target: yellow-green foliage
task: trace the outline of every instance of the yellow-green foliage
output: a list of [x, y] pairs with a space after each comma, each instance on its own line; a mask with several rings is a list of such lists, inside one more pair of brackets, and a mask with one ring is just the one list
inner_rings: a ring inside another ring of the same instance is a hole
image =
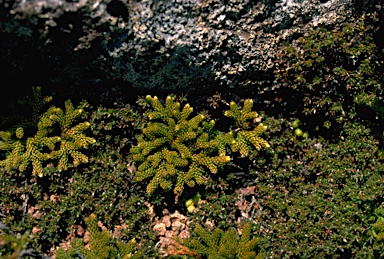
[[207, 121], [206, 115], [200, 114], [190, 117], [194, 109], [188, 104], [181, 107], [174, 97], [168, 96], [164, 106], [157, 97], [146, 96], [146, 100], [153, 108], [146, 113], [150, 121], [142, 130], [143, 134], [137, 137], [137, 147], [131, 148], [132, 158], [138, 165], [135, 177], [136, 182], [151, 178], [146, 191], [151, 193], [159, 187], [167, 191], [172, 189], [175, 181], [174, 193], [178, 195], [182, 193], [185, 184], [193, 188], [196, 183], [202, 185], [207, 179], [205, 172], [207, 168], [213, 175], [231, 160], [227, 153], [227, 147], [231, 146], [232, 151], [239, 151], [242, 156], [247, 156], [252, 148], [251, 144], [259, 150], [262, 147], [269, 147], [268, 143], [259, 137], [267, 128], [261, 124], [253, 130], [248, 130], [251, 124], [246, 121], [258, 116], [257, 112], [252, 112], [252, 101], [246, 100], [242, 111], [233, 101], [226, 115], [235, 119], [237, 129], [227, 133], [221, 132], [214, 129], [215, 124], [214, 120]]
[[230, 104], [230, 110], [225, 111], [224, 115], [233, 118], [235, 121], [235, 125], [237, 128], [230, 132], [233, 138], [231, 142], [232, 151], [239, 152], [242, 157], [247, 157], [252, 150], [252, 145], [259, 151], [262, 147], [265, 148], [271, 147], [270, 146], [267, 141], [259, 137], [266, 129], [268, 128], [261, 123], [256, 127], [250, 131], [252, 123], [248, 121], [255, 119], [259, 116], [257, 112], [252, 111], [253, 103], [252, 99], [246, 99], [242, 110], [233, 100]]
[[[83, 122], [73, 126], [76, 119], [81, 116], [83, 111], [79, 108], [75, 109], [70, 100], [65, 102], [65, 113], [62, 109], [53, 106], [46, 111], [39, 119], [35, 136], [24, 139], [24, 129], [19, 126], [14, 134], [9, 131], [0, 131], [0, 150], [5, 151], [5, 159], [0, 161], [0, 166], [5, 167], [6, 170], [16, 169], [22, 172], [26, 170], [29, 164], [32, 164], [32, 175], [43, 176], [43, 164], [50, 160], [54, 161], [58, 159], [58, 172], [66, 170], [70, 164], [69, 157], [71, 157], [74, 166], [88, 162], [88, 157], [77, 150], [88, 148], [89, 144], [95, 143], [95, 139], [86, 136], [83, 132], [90, 126], [90, 122]], [[60, 128], [60, 133], [55, 132]], [[12, 138], [15, 134], [16, 139]]]
[[216, 228], [211, 232], [204, 229], [201, 225], [197, 224], [194, 230], [198, 237], [188, 239], [184, 240], [184, 244], [188, 249], [197, 253], [201, 258], [216, 259], [259, 259], [263, 258], [261, 254], [256, 251], [259, 240], [258, 238], [251, 238], [251, 223], [245, 223], [243, 227], [241, 237], [239, 238], [236, 229], [230, 229], [224, 232], [222, 229]]
[[148, 117], [151, 121], [142, 131], [143, 134], [137, 138], [138, 143], [136, 147], [131, 148], [132, 157], [134, 161], [139, 162], [135, 178], [136, 181], [141, 181], [147, 178], [152, 178], [147, 187], [147, 192], [151, 193], [159, 186], [165, 190], [170, 190], [173, 186], [173, 182], [176, 181], [174, 192], [181, 195], [185, 183], [192, 188], [196, 183], [203, 184], [206, 180], [204, 176], [205, 168], [209, 169], [211, 173], [217, 173], [219, 168], [230, 161], [230, 158], [224, 154], [216, 155], [214, 152], [220, 149], [225, 149], [225, 143], [215, 140], [213, 128], [215, 123], [214, 121], [207, 122], [206, 118], [202, 113], [190, 118], [193, 109], [188, 103], [181, 108], [180, 103], [175, 101], [175, 97], [167, 96], [164, 106], [157, 97], [146, 96], [146, 99], [154, 109], [148, 112]]
[[83, 239], [76, 238], [71, 244], [71, 248], [66, 251], [62, 248], [58, 248], [56, 256], [57, 259], [70, 259], [74, 258], [95, 259], [113, 259], [144, 258], [140, 252], [134, 252], [136, 245], [136, 241], [133, 239], [127, 243], [125, 243], [119, 240], [115, 240], [112, 236], [107, 230], [101, 231], [98, 226], [98, 222], [97, 218], [95, 214], [92, 214], [85, 220], [90, 234], [89, 247], [85, 247]]

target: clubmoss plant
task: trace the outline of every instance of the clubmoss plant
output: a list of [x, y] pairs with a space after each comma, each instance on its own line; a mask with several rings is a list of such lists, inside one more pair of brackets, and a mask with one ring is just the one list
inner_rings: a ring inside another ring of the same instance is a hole
[[143, 258], [143, 255], [139, 252], [135, 252], [136, 241], [133, 239], [126, 243], [119, 240], [114, 239], [108, 230], [100, 230], [98, 224], [97, 218], [95, 214], [92, 214], [85, 220], [88, 227], [88, 231], [90, 232], [89, 247], [87, 248], [85, 247], [83, 239], [78, 238], [71, 242], [71, 247], [66, 251], [60, 247], [57, 250], [56, 259], [71, 259], [75, 258], [94, 259], [126, 259], [130, 258], [134, 259], [139, 258]]
[[233, 101], [230, 102], [230, 110], [224, 112], [224, 115], [227, 117], [233, 118], [235, 122], [235, 129], [231, 130], [229, 135], [233, 138], [230, 143], [233, 152], [239, 152], [242, 157], [247, 157], [251, 152], [254, 147], [258, 150], [262, 148], [269, 148], [270, 146], [267, 141], [261, 138], [260, 135], [266, 131], [267, 127], [261, 123], [256, 127], [252, 130], [250, 130], [253, 124], [248, 120], [253, 120], [259, 118], [259, 113], [252, 111], [253, 103], [253, 99], [248, 99], [244, 101], [243, 110]]
[[[84, 224], [84, 215], [96, 214], [98, 218], [103, 219], [103, 223], [109, 230], [123, 225], [127, 227], [120, 230], [122, 239], [127, 242], [135, 236], [137, 243], [146, 249], [144, 253], [150, 257], [156, 257], [156, 234], [150, 227], [151, 221], [148, 213], [147, 194], [141, 190], [145, 187], [145, 183], [133, 183], [132, 175], [128, 173], [133, 167], [126, 157], [135, 134], [134, 128], [138, 127], [142, 124], [141, 117], [128, 105], [117, 104], [113, 107], [92, 107], [88, 102], [83, 102], [79, 108], [83, 109], [83, 117], [91, 124], [87, 130], [87, 136], [100, 140], [93, 144], [91, 149], [85, 151], [90, 161], [77, 167], [69, 167], [65, 173], [59, 173], [56, 167], [44, 166], [44, 174], [42, 178], [32, 176], [30, 170], [23, 173], [15, 170], [10, 171], [0, 168], [0, 212], [6, 216], [0, 219], [15, 232], [20, 233], [35, 231], [34, 237], [29, 244], [39, 253], [50, 254], [50, 250], [63, 242], [66, 237], [74, 235], [77, 231], [78, 227]], [[151, 205], [159, 206], [161, 199], [155, 195], [151, 195]], [[136, 233], [140, 233], [139, 237]]]
[[196, 236], [183, 240], [183, 244], [178, 245], [176, 250], [172, 253], [180, 255], [189, 255], [197, 258], [220, 259], [259, 259], [263, 258], [262, 254], [257, 252], [257, 247], [259, 240], [258, 238], [251, 238], [251, 225], [249, 222], [244, 224], [241, 237], [238, 236], [237, 230], [233, 228], [225, 231], [219, 228], [216, 228], [210, 232], [202, 227], [201, 225], [197, 224], [194, 230]]
[[242, 111], [235, 103], [231, 103], [231, 110], [227, 111], [227, 116], [234, 118], [238, 126], [242, 127], [231, 132], [225, 133], [214, 129], [215, 120], [207, 121], [207, 115], [200, 114], [190, 117], [194, 109], [188, 104], [181, 107], [174, 97], [168, 95], [164, 106], [157, 97], [147, 95], [146, 100], [152, 108], [147, 111], [146, 115], [150, 121], [142, 130], [142, 135], [137, 136], [137, 146], [130, 149], [133, 159], [137, 164], [137, 170], [135, 176], [135, 181], [142, 181], [147, 178], [151, 178], [146, 190], [150, 194], [159, 187], [167, 191], [173, 189], [175, 194], [180, 195], [183, 191], [185, 184], [193, 188], [196, 183], [200, 185], [205, 183], [208, 177], [205, 173], [207, 169], [214, 175], [224, 166], [232, 160], [228, 155], [228, 147], [232, 147], [232, 151], [238, 151], [244, 156], [248, 155], [251, 143], [258, 149], [269, 146], [267, 142], [259, 137], [267, 128], [261, 124], [252, 131], [241, 130], [247, 125], [247, 120], [256, 116], [256, 112], [251, 112], [252, 102], [247, 100]]
[[76, 125], [73, 125], [83, 112], [81, 108], [75, 109], [70, 100], [65, 102], [65, 112], [60, 108], [53, 106], [40, 117], [37, 126], [37, 133], [32, 137], [24, 138], [24, 129], [19, 126], [13, 134], [11, 131], [0, 131], [0, 150], [4, 151], [5, 159], [0, 161], [0, 165], [7, 170], [17, 169], [21, 172], [25, 171], [31, 163], [32, 165], [32, 174], [42, 177], [44, 173], [44, 165], [49, 161], [53, 161], [58, 160], [57, 168], [59, 172], [66, 170], [72, 163], [75, 167], [81, 163], [88, 163], [88, 157], [78, 150], [86, 148], [95, 143], [95, 139], [88, 137], [83, 132], [90, 126], [90, 122], [83, 122]]
[[196, 183], [203, 184], [205, 180], [204, 171], [204, 167], [209, 169], [211, 173], [217, 173], [218, 169], [230, 161], [230, 157], [222, 153], [219, 156], [217, 150], [225, 150], [225, 143], [214, 140], [215, 134], [213, 128], [215, 121], [206, 122], [206, 117], [202, 114], [189, 118], [194, 109], [187, 104], [180, 110], [180, 103], [175, 101], [171, 96], [168, 96], [164, 106], [157, 97], [146, 96], [146, 100], [153, 106], [153, 111], [149, 111], [147, 115], [150, 121], [142, 131], [143, 135], [137, 138], [138, 143], [136, 147], [131, 148], [132, 157], [134, 161], [139, 162], [135, 178], [136, 181], [141, 181], [147, 178], [153, 177], [147, 187], [147, 192], [152, 193], [158, 186], [167, 191], [171, 189], [175, 179], [174, 193], [179, 195], [182, 193], [185, 183], [192, 188]]

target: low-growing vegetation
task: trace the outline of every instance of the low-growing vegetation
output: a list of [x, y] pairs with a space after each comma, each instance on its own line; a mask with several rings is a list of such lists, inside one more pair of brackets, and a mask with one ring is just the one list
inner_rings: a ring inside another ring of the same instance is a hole
[[85, 100], [75, 105], [70, 101], [49, 106], [52, 99], [41, 94], [41, 88], [34, 86], [32, 98], [26, 99], [33, 113], [28, 119], [16, 113], [3, 116], [0, 137], [0, 258], [160, 258], [166, 256], [172, 258], [384, 258], [384, 140], [383, 70], [382, 55], [372, 39], [374, 31], [368, 24], [358, 21], [337, 31], [320, 28], [309, 31], [295, 42], [288, 42], [281, 46], [281, 55], [276, 62], [275, 83], [279, 85], [271, 100], [269, 95], [257, 96], [270, 102], [260, 102], [245, 90], [237, 96], [233, 92], [207, 96], [207, 103], [200, 98], [190, 99], [180, 93], [170, 94], [164, 97], [138, 96], [136, 103], [117, 102], [107, 108], [102, 104], [94, 106]]

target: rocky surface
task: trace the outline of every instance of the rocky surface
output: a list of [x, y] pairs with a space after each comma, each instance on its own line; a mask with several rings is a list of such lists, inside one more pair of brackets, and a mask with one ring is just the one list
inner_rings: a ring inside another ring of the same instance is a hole
[[17, 79], [21, 74], [24, 81], [16, 81], [26, 87], [37, 84], [67, 91], [69, 86], [78, 95], [82, 93], [80, 89], [102, 89], [100, 96], [121, 96], [125, 88], [133, 87], [137, 89], [168, 90], [180, 89], [186, 91], [218, 86], [234, 88], [245, 86], [257, 87], [259, 93], [271, 88], [272, 73], [279, 46], [283, 41], [296, 39], [304, 33], [308, 27], [321, 26], [336, 28], [348, 21], [358, 18], [364, 13], [380, 12], [383, 4], [376, 0], [368, 1], [364, 4], [354, 0], [262, 0], [258, 1], [246, 0], [176, 0], [170, 1], [148, 0], [139, 1], [131, 0], [11, 0], [0, 2], [0, 31], [2, 39], [0, 52], [3, 62], [1, 69], [8, 72], [8, 76]]
[[228, 1], [207, 1], [190, 0], [186, 1], [164, 1], [160, 2], [148, 1], [141, 1], [132, 8], [128, 37], [132, 35], [130, 40], [123, 41], [120, 45], [115, 45], [113, 49], [109, 54], [113, 61], [111, 72], [115, 77], [119, 77], [140, 87], [156, 88], [163, 87], [177, 88], [192, 87], [214, 82], [232, 87], [262, 83], [269, 79], [268, 72], [273, 68], [276, 55], [277, 45], [284, 39], [301, 36], [308, 26], [318, 26], [328, 24], [341, 24], [353, 16], [353, 5], [351, 1], [338, 0], [322, 1], [277, 1], [265, 0], [256, 2], [248, 0]]

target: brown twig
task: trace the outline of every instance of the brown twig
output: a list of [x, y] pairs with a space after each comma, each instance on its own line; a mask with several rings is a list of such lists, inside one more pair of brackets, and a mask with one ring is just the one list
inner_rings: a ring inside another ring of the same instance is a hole
[[170, 245], [174, 246], [173, 247], [178, 249], [179, 250], [175, 250], [167, 252], [167, 254], [168, 256], [173, 255], [190, 255], [197, 259], [201, 259], [201, 258], [196, 251], [193, 251], [191, 250], [187, 247], [183, 245], [182, 245], [175, 240], [171, 239], [171, 243]]

